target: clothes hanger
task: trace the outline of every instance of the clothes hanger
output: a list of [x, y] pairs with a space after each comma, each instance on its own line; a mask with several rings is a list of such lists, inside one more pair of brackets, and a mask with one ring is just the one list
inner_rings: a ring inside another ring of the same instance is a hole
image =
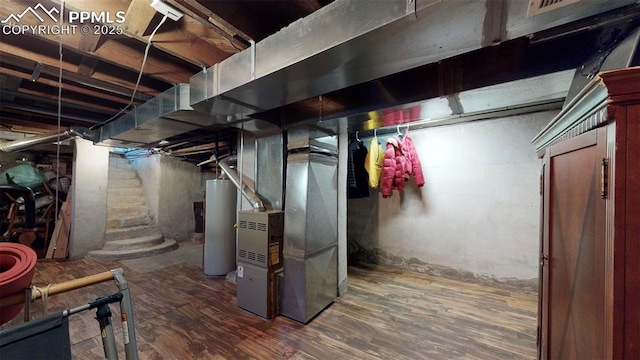
[[356, 140], [360, 142], [359, 136], [359, 132], [357, 131], [356, 130], [355, 136]]

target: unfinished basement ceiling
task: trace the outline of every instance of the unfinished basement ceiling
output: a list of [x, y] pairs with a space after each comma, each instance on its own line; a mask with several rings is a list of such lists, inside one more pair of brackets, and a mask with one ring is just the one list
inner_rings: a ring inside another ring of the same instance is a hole
[[[65, 128], [72, 126], [96, 127], [120, 112], [133, 98], [132, 105], [140, 105], [177, 84], [188, 83], [191, 76], [204, 68], [211, 66], [246, 48], [253, 41], [258, 42], [294, 21], [319, 9], [332, 0], [274, 1], [251, 1], [163, 0], [186, 15], [177, 21], [166, 19], [154, 35], [137, 92], [133, 93], [147, 43], [152, 32], [159, 24], [163, 16], [150, 6], [151, 0], [116, 0], [102, 1], [64, 0], [64, 24], [68, 25], [70, 13], [108, 14], [111, 21], [116, 21], [118, 12], [124, 12], [124, 22], [110, 27], [105, 17], [101, 27], [90, 21], [89, 34], [82, 34], [79, 26], [73, 34], [67, 33], [63, 36], [45, 31], [11, 33], [6, 24], [30, 26], [61, 24], [45, 17], [44, 8], [53, 12], [54, 17], [61, 5], [59, 0], [23, 1], [22, 0], [0, 1], [0, 17], [4, 32], [0, 37], [0, 131], [13, 131], [31, 133], [44, 133], [58, 130], [58, 98], [60, 94], [60, 127]], [[206, 127], [172, 138], [169, 145], [173, 151], [192, 148], [196, 150], [221, 139], [228, 141], [230, 131], [214, 127]], [[62, 74], [62, 87], [59, 94], [59, 78]], [[58, 54], [62, 42], [62, 61]], [[31, 13], [24, 11], [30, 8], [36, 9]], [[17, 22], [15, 17], [25, 13]]]
[[[366, 119], [359, 116], [370, 111], [426, 100], [445, 102], [452, 115], [464, 113], [464, 95], [471, 90], [505, 83], [509, 89], [522, 89], [527, 83], [512, 83], [574, 70], [606, 52], [638, 27], [640, 2], [628, 0], [613, 2], [582, 1], [527, 19], [527, 1], [490, 1], [454, 2], [431, 0], [406, 1], [417, 9], [413, 16], [408, 6], [404, 27], [392, 25], [399, 33], [352, 54], [342, 63], [336, 58], [338, 78], [334, 81], [309, 76], [295, 93], [287, 93], [287, 101], [262, 105], [266, 100], [279, 99], [274, 87], [254, 85], [271, 82], [267, 76], [231, 89], [229, 93], [242, 103], [244, 94], [265, 93], [247, 116], [285, 128], [292, 124], [349, 116], [349, 130], [366, 129]], [[230, 63], [231, 57], [248, 58], [250, 43], [259, 43], [258, 50], [267, 48], [264, 44], [283, 38], [281, 28], [295, 35], [312, 17], [358, 2], [307, 0], [249, 0], [245, 1], [167, 0], [163, 1], [186, 14], [176, 22], [170, 19], [160, 25], [162, 17], [150, 6], [151, 0], [119, 0], [103, 1], [65, 0], [65, 19], [71, 12], [112, 13], [124, 12], [123, 34], [87, 35], [25, 34], [0, 36], [0, 131], [47, 132], [57, 129], [58, 98], [61, 94], [61, 127], [80, 126], [97, 128], [125, 108], [133, 95], [133, 103], [145, 114], [154, 100], [182, 84], [193, 84], [194, 75], [208, 73], [214, 64]], [[167, 141], [138, 144], [143, 147], [160, 147], [169, 152], [198, 160], [223, 145], [229, 146], [235, 130], [227, 124], [195, 119], [194, 124], [177, 128], [163, 119], [140, 127], [144, 130], [168, 135]], [[15, 0], [0, 2], [0, 18], [6, 20], [39, 2]], [[302, 61], [290, 67], [298, 74], [306, 75], [320, 71], [317, 61]], [[158, 25], [137, 92], [133, 91], [149, 37]], [[404, 37], [401, 33], [416, 27], [412, 23], [424, 24], [428, 31], [424, 38]], [[282, 78], [277, 87], [286, 88], [297, 81], [281, 71], [271, 78]], [[22, 25], [41, 23], [28, 13], [19, 20]], [[60, 1], [39, 1], [44, 9], [60, 8]], [[119, 141], [136, 143], [138, 136], [126, 132]], [[440, 36], [450, 49], [432, 51]], [[375, 66], [353, 68], [363, 60], [374, 59]], [[557, 103], [565, 93], [556, 91], [548, 101]], [[472, 22], [482, 32], [467, 31]], [[138, 122], [138, 114], [129, 112], [128, 117]], [[337, 47], [349, 50], [351, 45], [344, 42]], [[279, 43], [281, 53], [287, 50], [286, 44]], [[61, 37], [63, 53], [61, 62], [59, 52]], [[550, 91], [559, 84], [549, 81]], [[57, 88], [62, 73], [62, 89]], [[478, 91], [474, 94], [499, 93]], [[339, 28], [327, 22], [334, 30]]]

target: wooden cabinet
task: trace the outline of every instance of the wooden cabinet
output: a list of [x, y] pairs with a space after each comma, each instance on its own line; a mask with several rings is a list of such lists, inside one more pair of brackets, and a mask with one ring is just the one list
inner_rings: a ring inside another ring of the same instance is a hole
[[601, 73], [535, 137], [534, 142], [543, 160], [541, 187], [542, 206], [541, 215], [540, 273], [538, 354], [540, 359], [640, 359], [640, 67]]

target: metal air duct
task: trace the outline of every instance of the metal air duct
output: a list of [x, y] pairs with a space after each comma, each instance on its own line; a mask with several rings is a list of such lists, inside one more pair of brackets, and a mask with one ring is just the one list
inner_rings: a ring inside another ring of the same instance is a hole
[[56, 132], [35, 136], [21, 140], [8, 141], [0, 140], [0, 151], [5, 152], [14, 152], [24, 150], [43, 144], [66, 140], [70, 138], [78, 136], [90, 140], [92, 140], [93, 135], [91, 131], [85, 128], [77, 127], [71, 127], [63, 132]]
[[242, 181], [235, 170], [231, 168], [230, 163], [238, 161], [235, 155], [226, 157], [226, 158], [219, 160], [213, 154], [210, 159], [196, 165], [199, 166], [210, 163], [214, 163], [226, 174], [228, 178], [236, 187], [250, 204], [255, 211], [262, 212], [267, 211], [262, 201], [258, 195]]
[[[509, 40], [524, 37], [632, 4], [637, 0], [601, 1], [581, 1], [531, 17], [527, 17], [528, 2], [516, 0], [502, 1], [486, 0], [472, 1], [410, 0], [338, 0], [295, 22], [275, 34], [191, 77], [189, 85], [180, 84], [103, 127], [98, 142], [110, 145], [141, 146], [201, 127], [214, 124], [231, 125], [242, 122], [247, 130], [259, 133], [265, 130], [271, 131], [280, 125], [264, 119], [252, 119], [247, 116], [367, 82]], [[317, 118], [323, 118], [321, 108]]]
[[126, 114], [100, 128], [99, 137], [96, 142], [103, 145], [130, 147], [142, 146], [155, 143], [166, 138], [213, 124], [213, 119], [200, 113], [194, 112], [189, 103], [189, 84], [179, 84], [172, 87]]
[[576, 70], [566, 99], [563, 108], [568, 106], [573, 100], [590, 82], [599, 72], [620, 69], [640, 65], [640, 29], [636, 29], [628, 35], [628, 36], [604, 51], [600, 51], [593, 56], [591, 60]]
[[288, 148], [285, 198], [283, 251], [284, 277], [281, 290], [281, 314], [294, 320], [304, 323], [308, 322], [336, 299], [338, 288], [338, 233], [337, 138], [317, 129], [298, 128], [288, 131]]
[[191, 77], [191, 104], [195, 109], [213, 117], [222, 124], [240, 121], [248, 115], [272, 109], [393, 74], [501, 42], [529, 35], [633, 3], [632, 0], [613, 2], [588, 1], [571, 4], [565, 7], [527, 18], [527, 1], [490, 1], [388, 0], [381, 1], [339, 0], [328, 5], [247, 49]]

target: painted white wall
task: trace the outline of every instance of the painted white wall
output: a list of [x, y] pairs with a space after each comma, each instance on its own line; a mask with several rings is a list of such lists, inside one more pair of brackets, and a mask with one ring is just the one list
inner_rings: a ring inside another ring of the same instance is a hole
[[[421, 161], [426, 183], [424, 187], [418, 188], [412, 178], [403, 194], [396, 191], [390, 199], [383, 199], [379, 192], [372, 192], [372, 197], [361, 199], [349, 199], [348, 204], [348, 234], [350, 249], [362, 247], [370, 251], [379, 251], [407, 263], [426, 263], [470, 272], [479, 277], [502, 279], [533, 279], [538, 277], [539, 220], [539, 177], [541, 164], [530, 141], [557, 112], [553, 111], [411, 131], [409, 135], [413, 140]], [[383, 144], [389, 136], [378, 136]], [[368, 147], [370, 139], [362, 139]]]
[[193, 201], [203, 201], [204, 183], [202, 176], [198, 168], [193, 164], [167, 156], [153, 155], [149, 157], [138, 158], [131, 161], [144, 187], [150, 211], [164, 236], [177, 241], [184, 241], [190, 238], [195, 230], [195, 222], [193, 208]]
[[91, 141], [76, 138], [73, 164], [72, 189], [72, 213], [71, 234], [69, 242], [69, 258], [81, 258], [89, 251], [101, 248], [104, 242], [104, 237], [106, 229], [107, 209], [107, 190], [109, 155], [109, 147], [94, 146]]
[[180, 241], [188, 240], [195, 231], [195, 222], [193, 206], [193, 201], [202, 201], [201, 180], [201, 176], [198, 168], [193, 164], [170, 157], [166, 156], [161, 156], [161, 176], [162, 180], [161, 197], [159, 204], [158, 224], [160, 225], [161, 230], [165, 236]]
[[161, 184], [161, 167], [160, 163], [161, 159], [161, 155], [152, 155], [154, 156], [143, 157], [131, 159], [130, 162], [134, 168], [138, 177], [143, 184], [146, 200], [146, 202], [152, 218], [156, 223], [159, 217]]

